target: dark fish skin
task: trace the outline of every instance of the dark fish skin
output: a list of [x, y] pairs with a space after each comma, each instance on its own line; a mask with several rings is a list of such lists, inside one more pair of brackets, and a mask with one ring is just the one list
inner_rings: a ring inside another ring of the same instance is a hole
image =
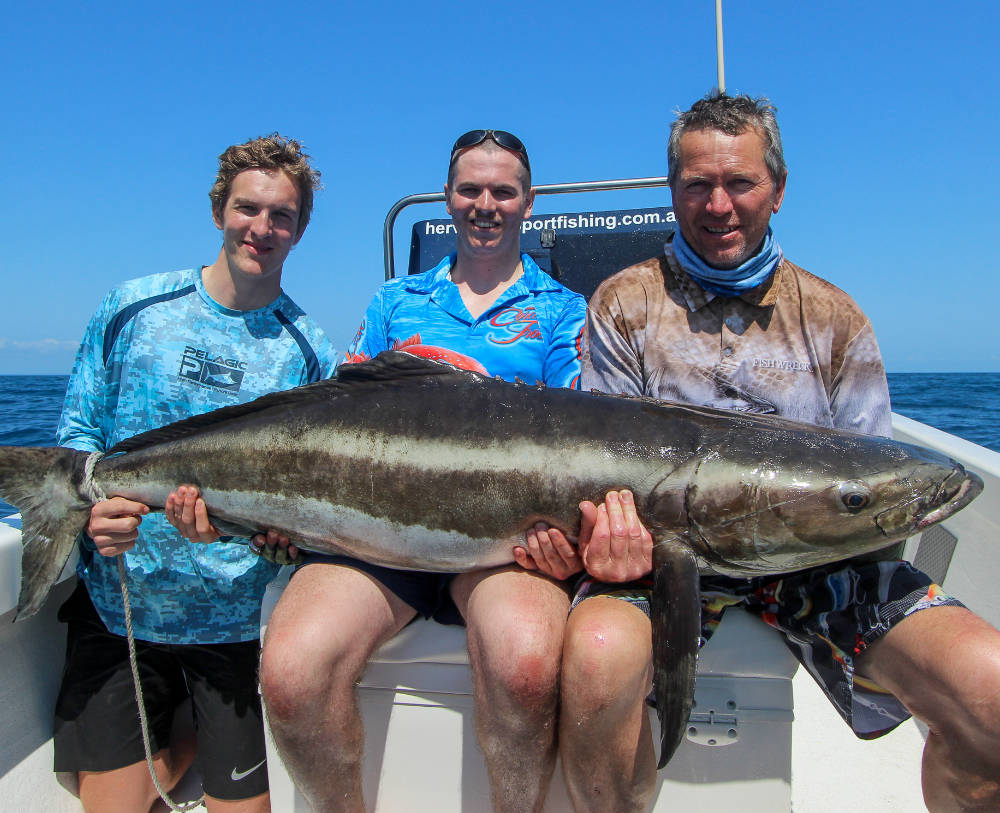
[[344, 552], [384, 565], [454, 573], [512, 562], [511, 548], [535, 522], [545, 521], [575, 536], [579, 529], [579, 501], [600, 501], [609, 489], [632, 489], [640, 516], [655, 538], [653, 621], [655, 679], [661, 725], [661, 766], [682, 738], [692, 696], [700, 614], [696, 574], [709, 572], [748, 576], [788, 572], [879, 550], [960, 509], [982, 490], [982, 481], [953, 461], [928, 450], [887, 440], [720, 410], [509, 383], [391, 350], [368, 362], [339, 367], [337, 378], [188, 419], [125, 441], [101, 457], [63, 449], [0, 448], [0, 496], [22, 510], [24, 547], [19, 618], [37, 611], [65, 563], [96, 499], [121, 495], [159, 509], [178, 483], [197, 484], [218, 527], [244, 535], [265, 527], [285, 533], [303, 549]]
[[654, 585], [650, 610], [653, 650], [657, 654], [654, 665], [654, 694], [661, 732], [661, 744], [658, 768], [663, 768], [682, 741], [692, 707], [697, 655], [697, 643], [701, 634], [700, 597], [700, 580], [696, 558], [691, 549], [674, 537], [654, 547]]

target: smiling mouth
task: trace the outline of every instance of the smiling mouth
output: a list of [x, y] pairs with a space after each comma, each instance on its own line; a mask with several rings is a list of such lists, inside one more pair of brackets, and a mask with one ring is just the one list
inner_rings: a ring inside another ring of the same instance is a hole
[[476, 228], [481, 229], [491, 229], [499, 227], [499, 222], [492, 220], [484, 220], [474, 219], [473, 224]]
[[251, 251], [252, 253], [260, 255], [270, 252], [272, 249], [271, 247], [259, 245], [244, 241], [243, 245]]
[[725, 235], [738, 231], [738, 226], [723, 226], [715, 227], [705, 226], [704, 228], [709, 234], [718, 235]]

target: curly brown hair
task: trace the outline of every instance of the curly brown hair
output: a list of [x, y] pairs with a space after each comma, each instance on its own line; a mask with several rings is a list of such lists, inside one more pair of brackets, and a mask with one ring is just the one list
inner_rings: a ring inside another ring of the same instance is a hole
[[282, 170], [297, 185], [300, 195], [300, 203], [296, 238], [301, 236], [309, 222], [313, 205], [313, 192], [321, 188], [320, 172], [311, 166], [309, 155], [304, 152], [301, 143], [275, 132], [265, 136], [255, 138], [245, 143], [229, 146], [219, 157], [219, 172], [209, 194], [213, 212], [219, 218], [229, 196], [234, 178], [241, 172], [250, 169], [259, 169], [267, 171]]

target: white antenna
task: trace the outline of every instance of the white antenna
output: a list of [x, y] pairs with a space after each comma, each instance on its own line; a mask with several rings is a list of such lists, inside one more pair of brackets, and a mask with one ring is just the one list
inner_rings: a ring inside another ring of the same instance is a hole
[[716, 0], [716, 20], [717, 54], [718, 88], [720, 93], [725, 93], [724, 47], [723, 42], [722, 15], [722, 0]]

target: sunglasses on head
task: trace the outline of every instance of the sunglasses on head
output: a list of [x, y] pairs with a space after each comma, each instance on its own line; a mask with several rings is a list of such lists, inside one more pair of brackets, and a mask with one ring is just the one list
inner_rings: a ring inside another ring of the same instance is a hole
[[460, 152], [468, 148], [478, 145], [487, 139], [491, 139], [502, 148], [515, 154], [530, 173], [530, 166], [525, 146], [516, 136], [504, 130], [482, 129], [468, 131], [458, 138], [452, 147], [450, 165], [454, 164]]

